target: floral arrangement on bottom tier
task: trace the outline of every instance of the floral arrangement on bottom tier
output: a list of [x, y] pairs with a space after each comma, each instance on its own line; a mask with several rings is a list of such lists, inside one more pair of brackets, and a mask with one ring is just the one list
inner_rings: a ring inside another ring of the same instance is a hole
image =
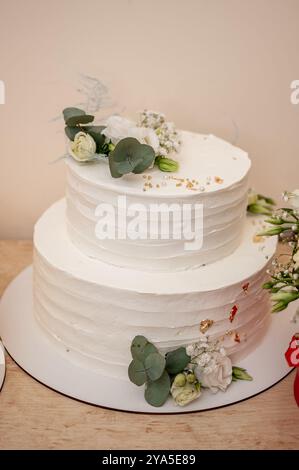
[[231, 383], [238, 380], [253, 380], [246, 370], [232, 365], [230, 358], [226, 354], [225, 350], [217, 341], [209, 342], [205, 336], [195, 343], [169, 352], [165, 355], [161, 354], [157, 348], [143, 336], [136, 336], [133, 340], [131, 346], [132, 361], [129, 366], [128, 373], [130, 381], [139, 386], [145, 385], [144, 399], [151, 405], [157, 407], [163, 406], [170, 394], [177, 405], [184, 406], [200, 397], [203, 388], [209, 389], [213, 394], [220, 390], [225, 392]]

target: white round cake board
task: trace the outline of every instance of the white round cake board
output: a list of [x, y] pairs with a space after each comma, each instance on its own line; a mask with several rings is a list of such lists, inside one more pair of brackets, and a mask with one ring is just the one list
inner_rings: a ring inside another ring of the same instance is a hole
[[0, 392], [4, 381], [5, 375], [5, 359], [4, 348], [1, 342], [0, 340]]
[[233, 364], [246, 368], [253, 377], [253, 382], [241, 381], [233, 382], [226, 392], [211, 393], [207, 390], [203, 391], [202, 396], [184, 408], [175, 405], [170, 398], [162, 408], [154, 408], [146, 403], [143, 396], [143, 387], [137, 387], [129, 382], [104, 376], [93, 370], [77, 364], [71, 360], [68, 352], [56, 346], [44, 333], [34, 319], [32, 296], [32, 267], [28, 267], [16, 277], [3, 294], [0, 305], [0, 333], [4, 346], [17, 364], [33, 377], [50, 388], [70, 397], [92, 404], [109, 408], [126, 411], [150, 413], [177, 413], [206, 410], [232, 404], [253, 396], [267, 389], [277, 383], [290, 372], [284, 354], [295, 331], [296, 325], [291, 321], [297, 307], [291, 304], [287, 310], [280, 313], [272, 315], [270, 325], [265, 335], [246, 357], [233, 357]]

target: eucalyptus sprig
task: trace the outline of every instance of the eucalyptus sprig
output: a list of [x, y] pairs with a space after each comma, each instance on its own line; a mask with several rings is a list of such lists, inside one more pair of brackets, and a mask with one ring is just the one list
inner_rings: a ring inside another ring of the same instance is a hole
[[143, 336], [136, 336], [133, 340], [131, 346], [132, 361], [129, 366], [128, 373], [130, 381], [138, 386], [145, 385], [145, 399], [151, 406], [159, 407], [163, 405], [169, 396], [173, 375], [183, 371], [190, 361], [190, 357], [186, 353], [183, 347], [169, 353], [164, 356], [160, 353], [156, 347]]
[[155, 157], [155, 153], [152, 147], [146, 144], [141, 144], [136, 138], [128, 137], [119, 141], [112, 152], [109, 155], [109, 166], [112, 177], [117, 178], [132, 172], [136, 174], [142, 173], [153, 164]]
[[65, 129], [65, 133], [69, 139], [69, 140], [74, 141], [75, 137], [79, 132], [83, 132], [91, 136], [95, 142], [96, 146], [96, 153], [101, 154], [106, 153], [103, 148], [105, 141], [105, 137], [102, 133], [106, 126], [88, 125], [94, 121], [94, 116], [88, 114], [83, 110], [79, 108], [72, 107], [68, 107], [63, 110], [63, 114], [66, 126]]

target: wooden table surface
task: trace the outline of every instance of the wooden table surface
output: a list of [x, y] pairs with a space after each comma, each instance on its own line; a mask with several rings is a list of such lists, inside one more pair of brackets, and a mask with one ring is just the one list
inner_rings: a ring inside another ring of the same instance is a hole
[[[145, 415], [113, 411], [81, 403], [61, 395], [37, 382], [17, 366], [11, 358], [7, 356], [7, 373], [5, 382], [0, 395], [0, 449], [185, 449], [299, 449], [299, 410], [295, 403], [293, 396], [294, 373], [269, 390], [249, 400], [217, 410], [193, 413], [185, 415]], [[32, 255], [32, 241], [0, 241], [0, 293], [23, 268], [31, 263]]]

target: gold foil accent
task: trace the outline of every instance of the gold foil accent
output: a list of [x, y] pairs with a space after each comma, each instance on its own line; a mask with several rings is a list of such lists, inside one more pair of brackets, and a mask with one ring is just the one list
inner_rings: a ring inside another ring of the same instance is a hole
[[217, 176], [216, 175], [214, 179], [216, 183], [221, 184], [223, 183], [223, 179], [221, 177]]
[[203, 333], [204, 333], [213, 325], [214, 321], [209, 319], [205, 319], [200, 322], [200, 326], [199, 328], [202, 334]]
[[225, 333], [226, 336], [230, 336], [235, 332], [232, 330], [227, 330]]
[[234, 341], [238, 343], [242, 342], [241, 341], [240, 336], [236, 331], [234, 338]]
[[263, 237], [259, 235], [254, 235], [252, 240], [253, 240], [254, 243], [260, 243], [264, 241], [264, 237]]

